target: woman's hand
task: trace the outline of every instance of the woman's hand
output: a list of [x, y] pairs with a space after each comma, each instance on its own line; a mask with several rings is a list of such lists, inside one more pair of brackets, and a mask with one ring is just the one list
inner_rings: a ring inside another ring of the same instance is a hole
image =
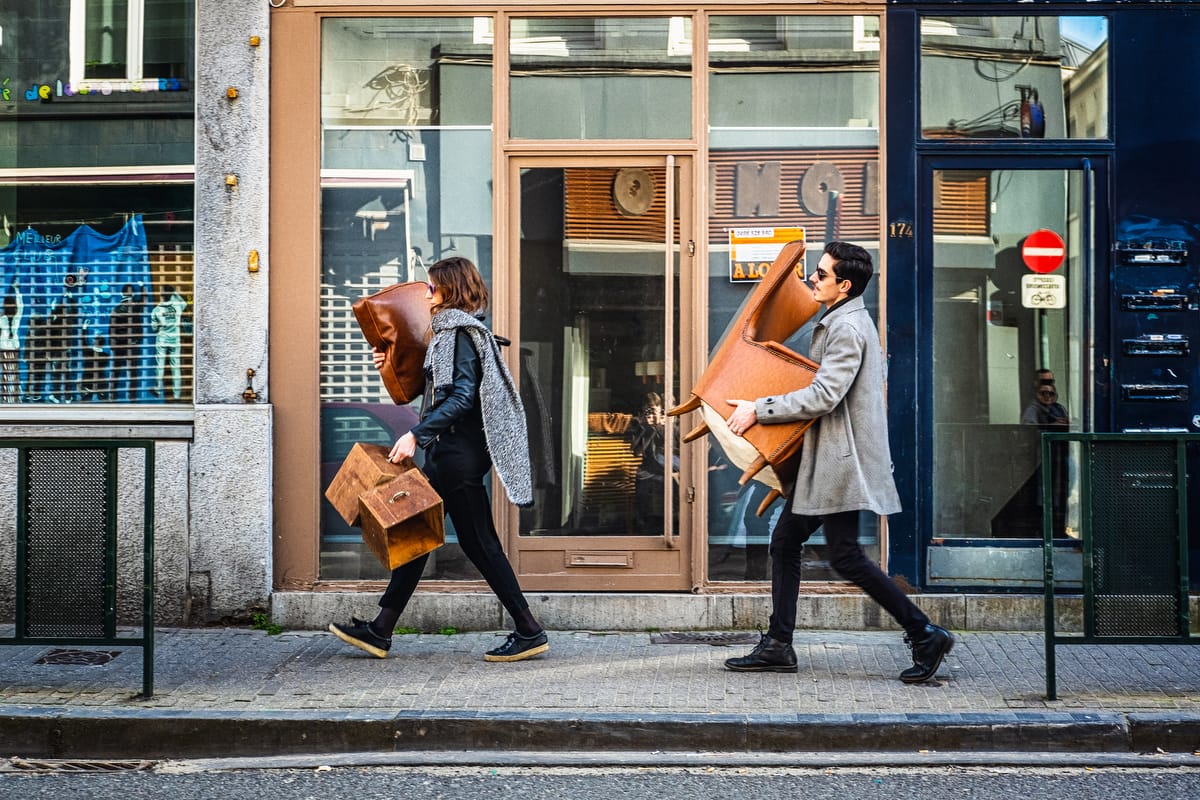
[[415, 437], [411, 432], [405, 434], [399, 438], [389, 453], [388, 460], [393, 463], [397, 463], [403, 460], [412, 458], [415, 453], [417, 446]]
[[737, 399], [728, 399], [726, 403], [736, 407], [728, 420], [728, 426], [731, 433], [741, 436], [751, 427], [757, 423], [756, 407], [753, 401]]
[[374, 367], [378, 370], [381, 369], [385, 361], [386, 357], [385, 353], [377, 349], [373, 348], [372, 351], [372, 359]]

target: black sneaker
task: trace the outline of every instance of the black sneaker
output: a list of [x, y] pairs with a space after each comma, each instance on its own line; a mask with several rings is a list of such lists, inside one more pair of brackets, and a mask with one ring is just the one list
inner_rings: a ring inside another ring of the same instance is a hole
[[378, 658], [386, 658], [391, 645], [391, 638], [380, 637], [372, 631], [368, 623], [353, 617], [350, 625], [340, 625], [336, 623], [330, 623], [328, 630], [343, 641], [353, 646], [357, 647]]
[[929, 624], [918, 633], [905, 635], [905, 641], [912, 649], [913, 666], [902, 671], [899, 678], [902, 682], [910, 684], [919, 683], [934, 677], [944, 658], [951, 650], [955, 642], [954, 635], [939, 626]]
[[524, 660], [545, 652], [549, 649], [547, 633], [543, 630], [531, 637], [525, 637], [514, 631], [510, 633], [503, 645], [485, 653], [483, 660], [493, 662], [510, 662]]
[[769, 672], [796, 673], [798, 669], [796, 655], [791, 644], [775, 640], [766, 634], [762, 634], [758, 645], [746, 656], [727, 659], [724, 663], [727, 670], [743, 672]]

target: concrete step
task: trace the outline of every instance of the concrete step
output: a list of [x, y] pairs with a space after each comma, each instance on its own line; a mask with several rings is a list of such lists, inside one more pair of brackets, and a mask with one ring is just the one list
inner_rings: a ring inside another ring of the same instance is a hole
[[[770, 613], [770, 596], [765, 594], [565, 593], [530, 592], [526, 594], [534, 614], [546, 628], [557, 630], [640, 631], [710, 630], [764, 630]], [[998, 631], [1035, 631], [1044, 629], [1044, 596], [1039, 594], [916, 594], [911, 597], [938, 625], [955, 630]], [[417, 592], [398, 624], [428, 632], [451, 626], [460, 631], [485, 631], [512, 627], [497, 599], [490, 592]], [[351, 614], [372, 619], [379, 595], [373, 592], [322, 591], [314, 592], [280, 592], [272, 594], [272, 621], [290, 630], [321, 630], [330, 622], [348, 619]], [[803, 629], [846, 630], [899, 630], [889, 616], [869, 598], [857, 592], [801, 594], [796, 627]], [[1076, 596], [1056, 599], [1056, 629], [1061, 632], [1080, 632], [1082, 623], [1082, 600]], [[1200, 633], [1200, 597], [1191, 597], [1192, 633]]]

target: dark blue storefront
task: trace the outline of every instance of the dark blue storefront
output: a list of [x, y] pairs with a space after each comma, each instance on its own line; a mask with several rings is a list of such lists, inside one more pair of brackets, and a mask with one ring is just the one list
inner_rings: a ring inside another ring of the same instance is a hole
[[[1193, 347], [1200, 337], [1200, 33], [1200, 3], [1006, 2], [952, 3], [894, 0], [886, 17], [886, 298], [893, 456], [906, 511], [889, 519], [889, 571], [933, 591], [1029, 591], [1041, 574], [1038, 436], [1034, 418], [1057, 405], [1066, 419], [1062, 430], [1093, 432], [1156, 430], [1200, 433], [1200, 393]], [[1078, 538], [1077, 479], [1067, 458], [1056, 466], [1055, 534], [1068, 561]], [[1189, 536], [1192, 563], [1200, 563], [1200, 531], [1193, 521]], [[1189, 453], [1189, 474], [1199, 467], [1195, 451]], [[1189, 504], [1200, 506], [1194, 484]]]

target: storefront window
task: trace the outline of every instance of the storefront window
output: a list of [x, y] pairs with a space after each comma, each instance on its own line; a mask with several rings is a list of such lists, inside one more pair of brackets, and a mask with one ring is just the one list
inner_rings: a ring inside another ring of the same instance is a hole
[[[936, 170], [933, 194], [933, 538], [938, 539], [1041, 539], [1043, 517], [1041, 431], [1082, 431], [1087, 413], [1082, 377], [1084, 332], [1083, 261], [1088, 244], [1082, 241], [1084, 174], [1079, 170]], [[1055, 450], [1052, 469], [1054, 533], [1058, 537], [1078, 537], [1076, 481], [1071, 453]], [[997, 577], [996, 566], [967, 564], [974, 555], [986, 556], [984, 550], [964, 548], [951, 552], [933, 548], [931, 578], [966, 575], [973, 570], [990, 581]]]
[[0, 350], [3, 360], [2, 403], [184, 403], [192, 401], [193, 325], [193, 5], [191, 0], [78, 0], [46, 5], [44, 13], [30, 15], [25, 8], [0, 10], [0, 279]]
[[1108, 139], [1108, 19], [1102, 16], [1068, 17], [1025, 15], [997, 17], [926, 16], [921, 19], [921, 127], [924, 138], [937, 138]]
[[681, 17], [595, 18], [513, 18], [510, 31], [511, 113], [510, 135], [514, 138], [543, 139], [643, 139], [688, 138], [691, 134], [691, 19]]
[[180, 177], [180, 185], [92, 186], [85, 185], [4, 185], [0, 178], [0, 243], [0, 285], [3, 298], [0, 334], [3, 363], [2, 403], [158, 403], [191, 401], [193, 367], [193, 201], [190, 175]]
[[[398, 407], [389, 400], [350, 307], [355, 300], [398, 282], [426, 279], [428, 266], [450, 254], [472, 258], [490, 284], [492, 269], [492, 76], [489, 28], [482, 19], [463, 18], [362, 18], [325, 20], [322, 27], [321, 274], [321, 485], [323, 491], [355, 441], [390, 445], [416, 422], [420, 402]], [[320, 577], [329, 580], [386, 578], [387, 572], [362, 543], [360, 532], [347, 526], [326, 500], [322, 500]], [[431, 556], [425, 577], [445, 579], [480, 579], [456, 543], [452, 525], [447, 519], [447, 544]]]
[[[847, 239], [866, 247], [877, 260], [879, 251], [879, 21], [877, 17], [835, 16], [712, 16], [708, 51], [709, 95], [710, 246], [708, 328], [711, 353], [760, 278], [753, 270], [733, 262], [729, 236], [739, 229], [803, 228], [808, 248], [805, 265], [813, 269], [826, 240]], [[756, 512], [768, 489], [757, 481], [738, 487], [740, 471], [725, 461], [713, 436], [709, 438], [709, 579], [716, 581], [769, 580], [768, 540], [771, 526], [785, 504], [777, 500], [759, 517]], [[809, 542], [805, 580], [833, 577], [824, 558], [823, 539], [819, 531]], [[878, 555], [875, 519], [865, 519], [861, 540]], [[785, 343], [796, 352], [807, 353], [810, 324]], [[872, 282], [865, 298], [873, 313], [878, 311], [878, 280]]]

